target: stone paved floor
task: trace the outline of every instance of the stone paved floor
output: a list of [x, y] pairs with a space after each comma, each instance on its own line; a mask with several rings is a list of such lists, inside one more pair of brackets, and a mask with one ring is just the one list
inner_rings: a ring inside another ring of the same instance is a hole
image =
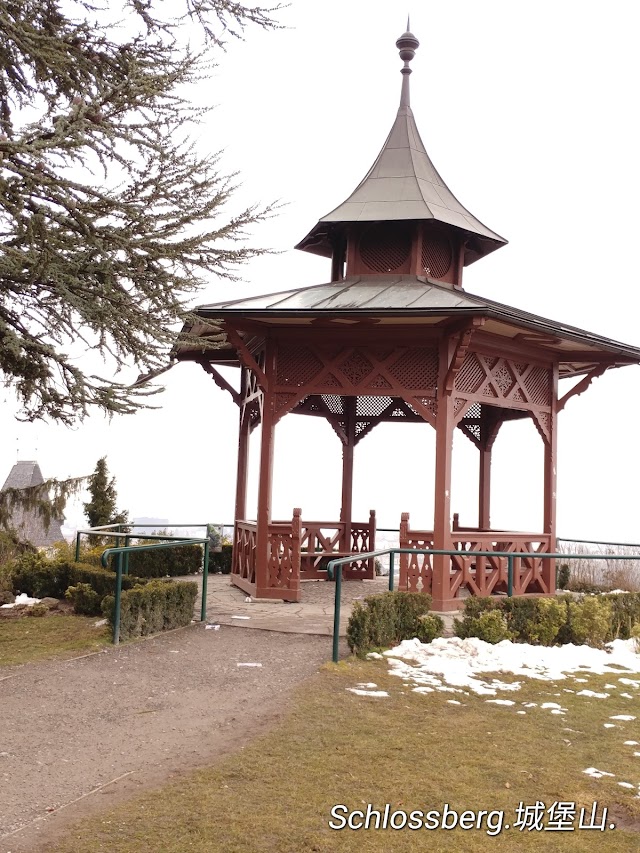
[[[266, 600], [247, 600], [247, 595], [229, 582], [229, 576], [212, 574], [208, 579], [207, 602], [207, 623], [291, 633], [331, 636], [333, 631], [335, 584], [324, 581], [302, 582], [302, 599], [298, 603]], [[371, 594], [383, 592], [388, 588], [388, 578], [381, 577], [373, 580], [355, 581], [344, 581], [342, 585], [342, 600], [340, 624], [340, 634], [344, 637], [353, 602]], [[450, 633], [454, 614], [441, 614], [445, 621], [445, 633]], [[197, 580], [201, 589], [202, 576], [197, 578], [189, 577], [184, 580]], [[200, 613], [200, 595], [196, 601], [198, 618]]]

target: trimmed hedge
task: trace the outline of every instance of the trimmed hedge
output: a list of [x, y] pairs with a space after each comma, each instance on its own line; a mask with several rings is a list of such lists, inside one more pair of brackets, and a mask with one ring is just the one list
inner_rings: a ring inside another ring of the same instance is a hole
[[[82, 583], [88, 584], [102, 597], [115, 592], [116, 575], [113, 571], [86, 564], [63, 560], [50, 562], [39, 554], [26, 555], [15, 562], [12, 572], [12, 579], [14, 590], [39, 598], [47, 597], [64, 598], [67, 588]], [[131, 575], [122, 575], [122, 589], [128, 589], [137, 584], [146, 582], [145, 580]]]
[[[194, 544], [173, 548], [159, 549], [151, 551], [131, 552], [129, 556], [129, 572], [137, 577], [150, 578], [172, 577], [196, 574], [201, 570], [203, 562], [203, 545]], [[160, 540], [152, 540], [148, 544], [157, 544]]]
[[[192, 621], [198, 588], [195, 582], [176, 582], [160, 579], [154, 579], [143, 585], [138, 585], [122, 593], [121, 602], [120, 635], [121, 639], [144, 636], [188, 625]], [[102, 603], [102, 612], [113, 630], [115, 620], [115, 596], [107, 596]]]
[[[454, 619], [454, 630], [459, 638], [475, 637], [493, 643], [506, 639], [534, 645], [583, 644], [599, 647], [614, 639], [629, 639], [636, 625], [640, 625], [640, 592], [610, 595], [586, 596], [565, 595], [551, 598], [494, 597], [490, 598], [469, 597], [465, 602], [463, 619]], [[499, 616], [487, 616], [496, 612]]]
[[403, 640], [417, 637], [424, 642], [429, 642], [442, 633], [443, 623], [440, 618], [431, 614], [423, 621], [431, 606], [431, 596], [425, 593], [415, 593], [396, 591], [366, 597], [363, 602], [355, 601], [347, 629], [347, 640], [351, 651], [361, 656], [376, 648], [387, 648], [395, 645]]

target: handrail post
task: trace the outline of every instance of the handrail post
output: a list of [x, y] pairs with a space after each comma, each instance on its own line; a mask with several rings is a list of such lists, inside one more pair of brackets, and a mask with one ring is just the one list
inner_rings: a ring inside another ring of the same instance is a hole
[[330, 561], [327, 568], [329, 577], [333, 574], [335, 578], [334, 618], [333, 635], [333, 662], [337, 663], [339, 659], [339, 641], [340, 619], [341, 595], [342, 569], [342, 565], [336, 565], [336, 561]]
[[[125, 552], [124, 555], [124, 569], [123, 567], [124, 574], [129, 575], [129, 552]], [[131, 537], [127, 535], [125, 538], [125, 547], [129, 547]]]
[[391, 550], [389, 557], [389, 591], [393, 591], [394, 587], [395, 552], [396, 551]]
[[115, 593], [115, 609], [113, 635], [113, 644], [118, 646], [120, 637], [121, 598], [122, 571], [123, 569], [123, 555], [121, 551], [118, 555], [117, 562], [116, 588]]
[[204, 547], [203, 572], [202, 594], [201, 609], [201, 621], [206, 623], [207, 597], [208, 574], [209, 568], [209, 553], [210, 541], [208, 537]]
[[76, 534], [75, 557], [75, 562], [79, 562], [80, 560], [80, 546], [81, 532], [77, 532]]
[[514, 560], [513, 554], [510, 554], [507, 558], [507, 562], [508, 586], [507, 593], [508, 597], [513, 597], [513, 582]]

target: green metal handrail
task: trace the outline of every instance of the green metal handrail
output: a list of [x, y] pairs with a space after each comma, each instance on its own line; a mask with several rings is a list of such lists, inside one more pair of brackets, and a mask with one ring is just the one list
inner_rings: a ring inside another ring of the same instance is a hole
[[[75, 562], [80, 562], [80, 557], [81, 535], [91, 535], [110, 536], [116, 538], [116, 546], [118, 546], [120, 537], [125, 536], [125, 545], [132, 539], [144, 538], [145, 539], [157, 539], [166, 540], [183, 538], [174, 536], [167, 534], [137, 534], [129, 532], [128, 528], [151, 527], [156, 527], [159, 525], [149, 524], [130, 524], [117, 523], [76, 531]], [[210, 535], [210, 527], [213, 525], [205, 524], [173, 524], [168, 526], [172, 528], [196, 528], [200, 527], [205, 528], [207, 537]], [[115, 532], [112, 528], [116, 528]]]
[[209, 553], [209, 537], [201, 539], [191, 539], [139, 546], [129, 546], [109, 548], [105, 550], [101, 556], [101, 563], [104, 568], [108, 568], [108, 562], [111, 556], [117, 555], [115, 606], [113, 637], [113, 645], [119, 644], [121, 607], [121, 587], [124, 564], [123, 557], [134, 551], [144, 551], [169, 548], [197, 544], [204, 544], [203, 576], [201, 610], [201, 622], [206, 621], [206, 608]]
[[[355, 560], [364, 560], [389, 555], [389, 590], [393, 592], [395, 554], [417, 554], [433, 556], [507, 557], [507, 597], [513, 597], [513, 579], [514, 559], [531, 558], [554, 559], [585, 559], [585, 555], [575, 554], [528, 552], [480, 551], [471, 551], [428, 549], [396, 548], [382, 550], [368, 553], [358, 553], [351, 556], [330, 561], [327, 566], [327, 574], [329, 579], [335, 579], [334, 619], [332, 645], [333, 649], [333, 662], [337, 664], [339, 657], [339, 625], [341, 601], [342, 566], [351, 563]], [[630, 555], [613, 555], [589, 554], [588, 559], [601, 559], [636, 560], [640, 559], [640, 554]], [[340, 571], [336, 571], [336, 567], [340, 567]]]

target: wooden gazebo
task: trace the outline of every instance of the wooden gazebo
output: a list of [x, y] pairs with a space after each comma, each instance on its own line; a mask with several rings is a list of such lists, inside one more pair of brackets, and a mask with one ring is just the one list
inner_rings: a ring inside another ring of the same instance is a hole
[[[476, 551], [553, 552], [556, 546], [556, 452], [558, 411], [608, 368], [640, 362], [638, 349], [465, 292], [462, 287], [463, 269], [507, 242], [484, 225], [457, 201], [433, 166], [418, 133], [409, 101], [410, 63], [420, 43], [407, 31], [396, 43], [403, 61], [400, 108], [379, 157], [349, 199], [320, 220], [296, 248], [331, 259], [330, 283], [198, 308], [199, 322], [185, 330], [190, 336], [175, 349], [178, 360], [197, 361], [239, 406], [239, 439], [232, 582], [253, 596], [298, 601], [301, 579], [323, 576], [323, 566], [330, 557], [354, 554], [346, 577], [373, 577], [373, 563], [357, 557], [375, 547], [375, 514], [360, 522], [351, 519], [354, 447], [381, 422], [428, 422], [436, 431], [435, 510], [432, 530], [411, 530], [408, 512], [401, 515], [400, 546], [411, 548], [457, 549], [459, 556], [426, 558], [419, 555], [401, 560], [400, 588], [430, 590], [435, 610], [457, 609], [462, 589], [484, 596], [506, 587], [506, 557], [476, 557]], [[334, 521], [306, 521], [298, 508], [284, 522], [271, 519], [271, 501], [274, 429], [289, 412], [328, 419], [342, 444], [343, 468], [340, 518]], [[534, 532], [492, 531], [490, 513], [492, 447], [503, 422], [531, 417], [544, 445], [544, 529]], [[478, 528], [461, 528], [451, 517], [452, 436], [457, 428], [479, 448]], [[554, 594], [555, 568], [551, 559], [515, 558], [514, 594]], [[247, 452], [250, 431], [261, 428], [258, 507], [256, 520], [246, 519]], [[237, 391], [218, 371], [217, 364], [240, 367], [240, 387]], [[562, 397], [557, 390], [560, 378], [580, 378]]]

